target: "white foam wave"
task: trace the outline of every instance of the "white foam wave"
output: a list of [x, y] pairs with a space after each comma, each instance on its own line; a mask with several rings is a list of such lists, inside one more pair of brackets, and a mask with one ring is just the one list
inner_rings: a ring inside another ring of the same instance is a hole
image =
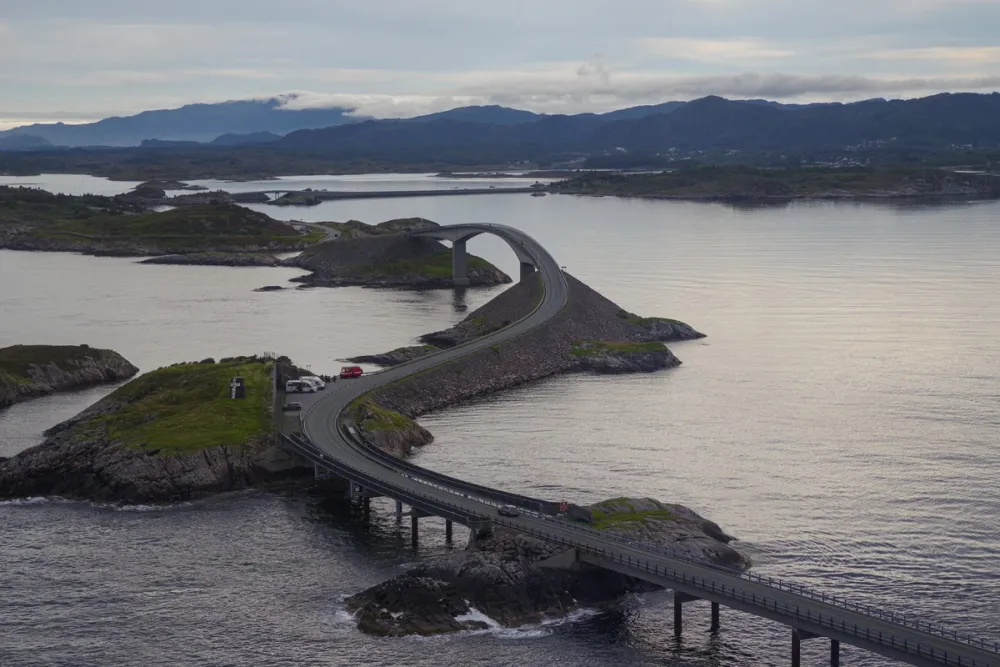
[[191, 503], [177, 503], [169, 505], [147, 505], [143, 504], [129, 505], [120, 505], [112, 503], [102, 503], [90, 501], [81, 501], [68, 499], [57, 496], [48, 496], [46, 497], [30, 497], [0, 501], [0, 506], [16, 506], [63, 505], [88, 506], [95, 509], [122, 512], [139, 512], [166, 511], [191, 506]]

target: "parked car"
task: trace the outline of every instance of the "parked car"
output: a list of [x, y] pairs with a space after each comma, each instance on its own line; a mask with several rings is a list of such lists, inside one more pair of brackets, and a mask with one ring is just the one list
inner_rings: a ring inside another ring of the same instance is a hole
[[321, 390], [325, 389], [326, 385], [324, 381], [320, 378], [315, 376], [306, 376], [299, 378], [302, 382], [303, 381], [309, 382], [315, 386], [317, 390]]
[[345, 366], [341, 369], [339, 377], [344, 378], [355, 378], [360, 377], [363, 373], [363, 369], [359, 366]]
[[297, 402], [289, 402], [284, 405], [282, 409], [286, 411], [297, 411], [302, 410], [303, 407], [301, 403]]
[[312, 393], [317, 391], [316, 386], [310, 382], [301, 380], [290, 380], [285, 382], [285, 389], [286, 393]]
[[518, 517], [520, 513], [519, 509], [513, 506], [509, 505], [505, 505], [498, 508], [497, 512], [500, 516], [511, 517]]

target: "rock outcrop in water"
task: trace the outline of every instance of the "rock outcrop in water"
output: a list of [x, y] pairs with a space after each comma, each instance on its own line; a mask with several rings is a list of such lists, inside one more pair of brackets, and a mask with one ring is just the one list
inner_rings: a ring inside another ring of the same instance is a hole
[[[663, 345], [664, 341], [694, 340], [705, 336], [685, 323], [663, 318], [642, 318], [626, 311], [571, 276], [567, 276], [570, 288], [570, 298], [567, 307], [550, 322], [518, 338], [472, 353], [461, 358], [375, 390], [367, 401], [410, 420], [432, 411], [449, 407], [474, 397], [489, 394], [559, 373], [586, 371], [605, 373], [645, 372], [678, 366], [681, 362]], [[475, 311], [453, 328], [421, 336], [423, 345], [397, 349], [383, 355], [356, 358], [400, 362], [462, 343], [497, 330], [525, 316], [533, 310], [542, 294], [540, 281], [535, 278], [522, 281]]]
[[[452, 261], [450, 249], [438, 241], [424, 238], [410, 238], [405, 232], [437, 226], [436, 223], [420, 218], [387, 221], [373, 227], [354, 221], [337, 226], [341, 234], [339, 238], [321, 243], [288, 260], [283, 264], [308, 269], [310, 274], [293, 280], [309, 285], [334, 287], [348, 286], [387, 287], [413, 289], [452, 289]], [[497, 285], [511, 282], [511, 278], [482, 258], [468, 254], [468, 276], [472, 287]]]
[[[508, 628], [559, 618], [581, 608], [602, 607], [616, 603], [626, 593], [657, 590], [649, 583], [603, 569], [584, 566], [580, 571], [544, 568], [538, 564], [565, 551], [565, 547], [513, 532], [498, 532], [491, 537], [471, 542], [467, 550], [433, 558], [394, 578], [356, 594], [347, 601], [347, 608], [354, 613], [360, 630], [378, 636], [431, 635], [485, 627], [481, 621], [473, 620], [477, 612]], [[716, 525], [685, 506], [644, 499], [617, 498], [582, 509], [592, 527], [677, 550], [680, 554], [739, 569], [749, 568], [749, 560], [728, 544], [733, 540]]]
[[72, 346], [17, 345], [0, 349], [0, 409], [14, 403], [58, 392], [83, 388], [99, 384], [117, 382], [134, 376], [139, 370], [118, 353], [110, 350], [92, 348], [86, 345]]

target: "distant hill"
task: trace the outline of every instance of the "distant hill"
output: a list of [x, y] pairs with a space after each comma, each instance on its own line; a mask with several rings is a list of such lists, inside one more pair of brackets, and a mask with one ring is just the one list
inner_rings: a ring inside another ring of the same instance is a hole
[[515, 125], [536, 120], [542, 115], [528, 111], [509, 108], [496, 105], [488, 106], [471, 106], [461, 107], [441, 112], [424, 115], [409, 119], [412, 122], [426, 122], [440, 120], [447, 120], [484, 123], [500, 125]]
[[279, 99], [257, 101], [237, 101], [214, 104], [192, 104], [176, 109], [147, 111], [133, 116], [113, 117], [92, 123], [72, 125], [62, 123], [29, 125], [0, 132], [0, 138], [27, 135], [38, 136], [57, 146], [75, 147], [86, 146], [137, 146], [144, 140], [209, 142], [224, 134], [268, 132], [280, 135], [301, 129], [328, 127], [357, 121], [348, 114], [351, 110], [339, 108], [291, 110], [283, 109]]
[[26, 134], [6, 136], [0, 132], [0, 151], [16, 151], [33, 150], [51, 148], [53, 144], [41, 136], [30, 134]]
[[711, 150], [715, 149], [788, 151], [842, 149], [852, 146], [889, 145], [896, 147], [935, 148], [969, 145], [984, 148], [1000, 148], [1000, 93], [986, 94], [943, 94], [915, 100], [871, 100], [848, 104], [821, 104], [792, 107], [755, 101], [731, 101], [715, 96], [684, 103], [675, 103], [624, 110], [608, 114], [540, 115], [531, 121], [512, 124], [438, 118], [417, 123], [405, 121], [371, 121], [345, 126], [293, 132], [276, 142], [274, 146], [353, 158], [365, 157], [403, 161], [450, 161], [461, 164], [464, 155], [471, 163], [524, 158], [553, 153], [590, 153], [619, 150], [649, 154], [671, 150]]
[[229, 133], [220, 136], [211, 141], [209, 145], [218, 146], [233, 146], [270, 143], [281, 138], [281, 135], [266, 131], [246, 133], [247, 134]]

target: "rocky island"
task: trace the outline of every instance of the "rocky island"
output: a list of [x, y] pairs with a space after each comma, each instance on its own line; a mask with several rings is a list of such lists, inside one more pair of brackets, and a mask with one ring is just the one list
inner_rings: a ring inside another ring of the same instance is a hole
[[[470, 539], [467, 549], [426, 560], [402, 574], [350, 597], [345, 603], [363, 632], [380, 636], [430, 635], [487, 628], [483, 615], [500, 625], [511, 628], [561, 618], [582, 608], [603, 608], [617, 603], [628, 593], [658, 590], [652, 584], [607, 570], [585, 566], [579, 570], [555, 569], [545, 563], [566, 551], [566, 547], [501, 529], [488, 538]], [[748, 558], [729, 545], [732, 539], [720, 527], [683, 505], [667, 504], [651, 499], [616, 498], [586, 507], [575, 507], [573, 514], [588, 527], [675, 550], [681, 555], [740, 570], [751, 566]]]
[[287, 223], [275, 220], [266, 215], [229, 203], [206, 204], [161, 212], [147, 210], [145, 200], [124, 195], [116, 197], [54, 195], [41, 190], [0, 186], [0, 248], [19, 250], [75, 252], [97, 255], [142, 256], [212, 253], [238, 254], [251, 256], [301, 250], [327, 237], [324, 231], [300, 230]]
[[920, 198], [1000, 198], [1000, 178], [991, 175], [922, 168], [817, 167], [781, 168], [759, 168], [744, 166], [699, 166], [655, 173], [628, 174], [609, 172], [589, 172], [548, 186], [549, 191], [567, 194], [714, 201], [784, 201], [798, 199], [863, 199], [874, 200]]
[[[132, 503], [177, 502], [280, 480], [311, 470], [274, 445], [275, 422], [271, 370], [276, 360], [248, 357], [172, 365], [141, 375], [72, 418], [47, 430], [45, 442], [0, 462], [0, 498], [56, 495], [67, 498]], [[229, 380], [237, 376], [245, 378], [246, 399], [229, 399]]]
[[[450, 289], [452, 285], [452, 263], [451, 250], [439, 241], [423, 238], [410, 238], [405, 232], [437, 226], [436, 223], [420, 218], [389, 220], [374, 226], [354, 221], [342, 224], [326, 223], [332, 228], [339, 230], [340, 236], [336, 239], [319, 244], [284, 262], [285, 265], [308, 269], [311, 274], [292, 280], [312, 286], [357, 286], [417, 289]], [[511, 278], [482, 258], [468, 254], [470, 286], [488, 286], [512, 282]]]
[[87, 346], [16, 345], [0, 349], [0, 409], [18, 402], [58, 392], [83, 388], [100, 384], [122, 381], [135, 375], [139, 370], [116, 352]]

